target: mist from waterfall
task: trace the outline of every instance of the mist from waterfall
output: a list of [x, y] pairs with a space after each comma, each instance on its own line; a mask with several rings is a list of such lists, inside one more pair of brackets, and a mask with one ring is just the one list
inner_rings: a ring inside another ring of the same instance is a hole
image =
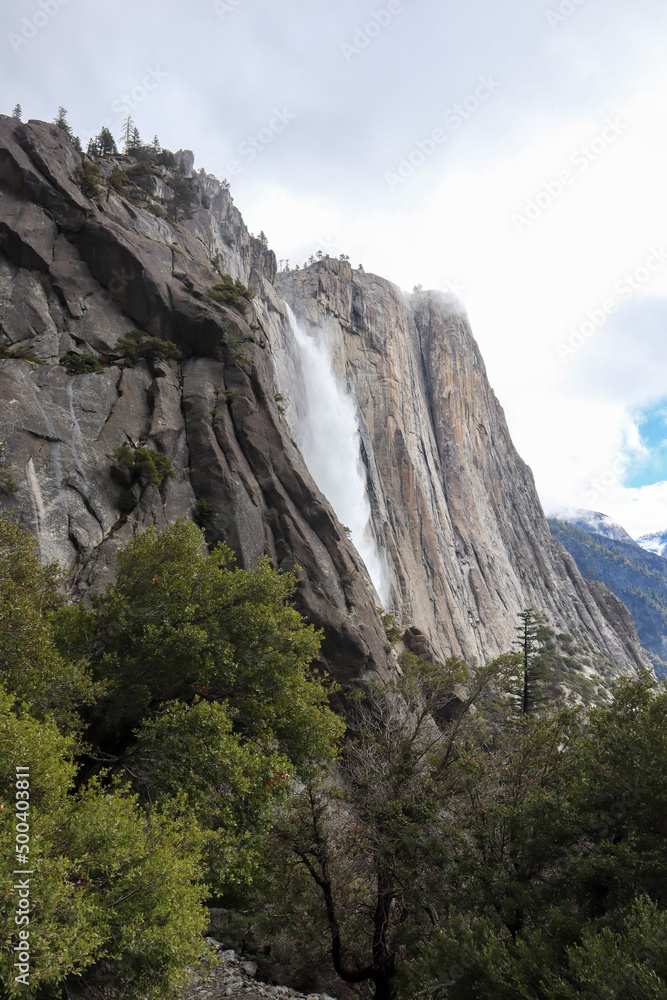
[[337, 381], [333, 368], [331, 355], [325, 343], [319, 343], [305, 331], [287, 305], [290, 323], [295, 342], [296, 390], [299, 398], [289, 400], [287, 415], [295, 440], [318, 487], [330, 502], [340, 522], [350, 529], [351, 540], [364, 561], [372, 581], [384, 607], [389, 605], [391, 589], [386, 567], [371, 532], [366, 470], [361, 459], [361, 440], [357, 407], [354, 397]]

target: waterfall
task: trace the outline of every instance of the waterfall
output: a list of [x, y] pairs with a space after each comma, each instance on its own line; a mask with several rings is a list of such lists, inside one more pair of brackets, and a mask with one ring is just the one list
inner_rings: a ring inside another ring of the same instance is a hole
[[383, 606], [389, 606], [391, 590], [386, 566], [371, 532], [366, 470], [361, 459], [361, 441], [358, 410], [354, 396], [339, 384], [334, 373], [330, 351], [324, 342], [318, 342], [305, 331], [287, 305], [295, 349], [291, 354], [295, 370], [286, 411], [292, 433], [310, 472], [318, 487], [330, 502], [340, 522], [350, 530], [350, 537], [365, 564]]

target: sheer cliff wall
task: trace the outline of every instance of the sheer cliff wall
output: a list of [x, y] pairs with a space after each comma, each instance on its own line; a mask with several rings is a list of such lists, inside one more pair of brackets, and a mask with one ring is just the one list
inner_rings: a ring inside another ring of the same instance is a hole
[[[208, 541], [227, 540], [245, 567], [266, 552], [282, 568], [300, 567], [299, 608], [324, 631], [323, 662], [344, 683], [394, 670], [365, 566], [308, 472], [275, 396], [289, 380], [294, 346], [283, 295], [316, 335], [330, 337], [338, 374], [350, 383], [358, 401], [375, 536], [392, 575], [395, 611], [404, 626], [422, 632], [439, 656], [457, 652], [480, 661], [511, 646], [516, 611], [530, 603], [545, 611], [556, 628], [577, 633], [625, 672], [642, 660], [632, 623], [611, 616], [606, 603], [592, 594], [571, 560], [551, 542], [529, 471], [516, 454], [465, 319], [433, 293], [405, 299], [394, 286], [372, 275], [353, 274], [347, 263], [330, 260], [276, 279], [275, 255], [249, 234], [225, 184], [192, 168], [192, 154], [180, 155], [194, 198], [192, 216], [173, 225], [161, 214], [132, 202], [105, 183], [114, 167], [132, 165], [125, 156], [99, 160], [101, 195], [87, 199], [76, 181], [81, 159], [59, 128], [34, 121], [25, 125], [0, 115], [0, 348], [33, 353], [42, 364], [11, 358], [0, 361], [0, 433], [20, 491], [0, 504], [38, 535], [42, 556], [66, 566], [70, 591], [83, 595], [111, 580], [117, 548], [150, 524], [162, 527], [191, 514], [198, 498], [213, 506], [206, 527]], [[144, 485], [134, 512], [121, 515], [108, 454], [124, 443], [158, 449], [171, 459], [176, 474], [161, 487]], [[122, 365], [118, 339], [134, 328], [181, 345], [184, 361]], [[245, 317], [207, 294], [224, 273], [253, 288], [254, 297]], [[69, 350], [99, 355], [105, 367], [101, 372], [70, 376], [57, 360]], [[155, 199], [173, 195], [173, 171], [157, 167]], [[224, 348], [234, 323], [240, 344]]]

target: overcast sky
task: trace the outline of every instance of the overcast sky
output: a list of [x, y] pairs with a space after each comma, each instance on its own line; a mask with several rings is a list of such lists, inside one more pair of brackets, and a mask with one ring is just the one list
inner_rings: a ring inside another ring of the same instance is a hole
[[146, 140], [157, 134], [164, 147], [193, 149], [197, 165], [230, 180], [234, 198], [253, 232], [265, 231], [278, 257], [300, 263], [318, 248], [333, 254], [343, 253], [408, 290], [415, 286], [455, 290], [467, 309], [518, 449], [532, 467], [547, 511], [566, 505], [598, 509], [620, 521], [633, 535], [667, 528], [667, 195], [667, 10], [663, 0], [478, 0], [455, 4], [432, 0], [189, 0], [25, 0], [3, 5], [0, 38], [3, 112], [20, 102], [26, 117], [52, 119], [61, 104], [84, 143], [106, 123], [118, 138], [128, 111]]

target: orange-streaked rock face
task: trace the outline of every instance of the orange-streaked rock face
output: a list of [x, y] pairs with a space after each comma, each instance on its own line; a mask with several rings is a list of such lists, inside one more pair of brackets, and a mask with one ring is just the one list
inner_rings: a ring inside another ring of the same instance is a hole
[[530, 470], [514, 450], [502, 409], [488, 382], [484, 364], [464, 313], [452, 298], [432, 291], [404, 295], [394, 285], [376, 276], [352, 270], [347, 262], [324, 260], [304, 270], [279, 274], [277, 285], [297, 316], [315, 336], [325, 336], [331, 345], [339, 377], [353, 384], [369, 446], [366, 456], [375, 536], [389, 559], [394, 589], [394, 607], [403, 625], [413, 625], [425, 633], [439, 656], [458, 654], [480, 661], [512, 648], [517, 612], [530, 604], [543, 611], [556, 630], [584, 637], [625, 670], [644, 662], [634, 629], [610, 625], [608, 609], [583, 581], [567, 555], [552, 541]]

